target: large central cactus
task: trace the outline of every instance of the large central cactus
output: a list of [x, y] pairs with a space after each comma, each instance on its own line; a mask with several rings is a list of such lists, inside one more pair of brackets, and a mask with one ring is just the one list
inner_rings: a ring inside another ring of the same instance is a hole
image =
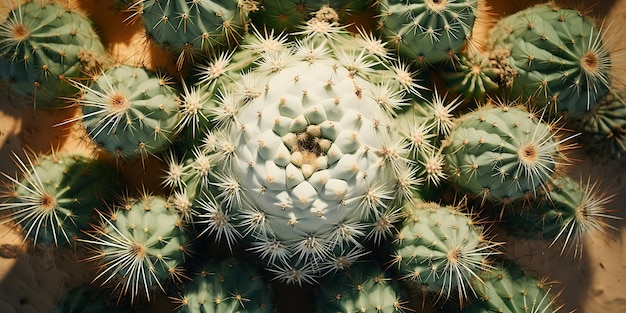
[[348, 253], [354, 245], [364, 240], [371, 228], [371, 237], [378, 238], [384, 229], [375, 225], [388, 225], [384, 221], [394, 199], [402, 199], [397, 195], [409, 195], [415, 179], [408, 160], [404, 140], [395, 129], [393, 122], [394, 108], [403, 106], [406, 92], [416, 87], [400, 66], [387, 65], [385, 59], [371, 52], [371, 41], [344, 36], [339, 29], [318, 20], [309, 24], [306, 37], [296, 42], [293, 49], [281, 49], [261, 55], [258, 66], [245, 75], [235, 84], [224, 84], [222, 90], [216, 117], [221, 128], [208, 135], [219, 133], [226, 135], [212, 137], [219, 149], [213, 154], [215, 176], [224, 178], [231, 183], [221, 193], [237, 199], [229, 210], [238, 217], [242, 231], [252, 241], [253, 249], [266, 258], [279, 277], [291, 282], [300, 282], [314, 276], [324, 263]]

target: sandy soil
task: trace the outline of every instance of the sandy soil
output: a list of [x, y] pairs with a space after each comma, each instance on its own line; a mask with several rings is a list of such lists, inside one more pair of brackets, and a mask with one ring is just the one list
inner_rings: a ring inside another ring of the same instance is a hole
[[[576, 259], [570, 255], [560, 256], [558, 250], [541, 243], [504, 238], [507, 242], [507, 254], [539, 275], [561, 282], [562, 291], [561, 299], [565, 304], [563, 312], [574, 310], [584, 313], [607, 312], [626, 312], [626, 293], [623, 288], [626, 278], [626, 219], [611, 224], [615, 227], [610, 238], [597, 238], [591, 235], [582, 258]], [[0, 225], [0, 312], [37, 312], [42, 313], [51, 312], [55, 302], [68, 289], [90, 280], [93, 271], [88, 264], [75, 261], [81, 258], [70, 251], [58, 251], [54, 249], [33, 248], [23, 243], [23, 238], [17, 231]], [[13, 151], [21, 156], [22, 148], [27, 147], [38, 153], [49, 153], [50, 149], [72, 150], [79, 149], [89, 154], [90, 146], [81, 141], [82, 136], [78, 127], [74, 125], [59, 127], [52, 126], [77, 114], [75, 109], [59, 110], [48, 112], [33, 111], [30, 101], [9, 96], [4, 85], [0, 83], [0, 171], [11, 174], [16, 170], [11, 160]], [[124, 63], [143, 62], [151, 67], [172, 70], [171, 64], [162, 61], [166, 59], [165, 55], [152, 47], [141, 45], [143, 41], [137, 25], [120, 26], [124, 16], [109, 10], [104, 0], [77, 0], [70, 3], [83, 10], [95, 20], [108, 47]], [[572, 170], [573, 175], [583, 174], [602, 179], [602, 188], [617, 195], [609, 206], [616, 216], [626, 218], [626, 209], [621, 208], [626, 201], [626, 172], [624, 168], [626, 161], [595, 163], [579, 151], [573, 154], [578, 160]], [[583, 1], [572, 0], [578, 5], [591, 10], [592, 14], [612, 23], [607, 32], [614, 35], [610, 43], [616, 57], [626, 60], [624, 53], [626, 45], [623, 29], [626, 25], [626, 0]], [[476, 32], [478, 40], [484, 36], [490, 21], [500, 15], [514, 12], [531, 4], [544, 1], [520, 1], [486, 0], [489, 11], [483, 10], [484, 15]], [[625, 77], [626, 64], [616, 63], [617, 77]], [[148, 175], [136, 171], [130, 176], [138, 183]], [[5, 13], [8, 1], [3, 1], [0, 11]]]

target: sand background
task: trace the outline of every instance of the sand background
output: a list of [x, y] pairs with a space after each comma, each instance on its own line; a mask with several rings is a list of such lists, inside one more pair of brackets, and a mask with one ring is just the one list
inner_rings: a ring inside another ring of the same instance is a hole
[[[497, 238], [506, 241], [506, 254], [537, 274], [561, 282], [562, 293], [560, 298], [565, 304], [563, 312], [575, 311], [583, 313], [608, 312], [626, 312], [626, 220], [611, 222], [615, 229], [609, 238], [589, 236], [583, 258], [576, 259], [569, 255], [560, 256], [558, 249], [551, 248], [546, 244], [503, 237]], [[0, 226], [0, 313], [52, 312], [55, 302], [68, 289], [89, 281], [94, 272], [88, 263], [77, 262], [81, 257], [72, 251], [59, 251], [55, 249], [35, 248], [23, 244], [23, 236], [6, 226]], [[78, 114], [77, 109], [67, 109], [45, 112], [32, 110], [32, 102], [9, 95], [4, 84], [0, 83], [0, 171], [13, 175], [16, 169], [12, 161], [12, 152], [22, 156], [22, 149], [26, 147], [37, 153], [48, 153], [53, 149], [64, 151], [79, 150], [89, 154], [92, 147], [84, 142], [82, 133], [77, 125], [53, 126]], [[150, 68], [173, 72], [173, 67], [166, 54], [146, 44], [141, 33], [141, 25], [123, 25], [124, 15], [111, 10], [108, 0], [73, 0], [69, 4], [82, 10], [93, 19], [110, 51], [123, 63], [143, 63]], [[575, 151], [572, 156], [577, 160], [571, 170], [572, 174], [602, 179], [602, 190], [617, 194], [608, 207], [618, 217], [626, 219], [626, 169], [626, 161], [594, 162], [581, 151]], [[626, 59], [626, 0], [583, 1], [574, 0], [566, 3], [573, 3], [578, 7], [588, 9], [591, 14], [611, 25], [607, 32], [612, 35], [608, 44], [612, 48], [616, 77], [626, 77], [626, 63], [618, 61]], [[541, 1], [521, 1], [485, 0], [481, 7], [481, 13], [475, 33], [478, 42], [484, 40], [487, 28], [500, 15], [509, 14]], [[129, 170], [142, 167], [130, 164], [127, 176], [131, 183], [139, 184], [159, 167], [159, 162], [152, 161], [145, 172]], [[10, 1], [2, 1], [0, 19], [5, 17]], [[160, 302], [152, 309], [167, 312], [170, 307]], [[282, 312], [302, 312], [296, 308]], [[284, 298], [292, 297], [282, 292]]]

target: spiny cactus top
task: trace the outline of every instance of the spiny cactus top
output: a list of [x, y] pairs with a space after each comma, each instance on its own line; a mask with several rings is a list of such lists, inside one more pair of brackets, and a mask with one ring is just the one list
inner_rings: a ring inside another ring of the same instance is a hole
[[[337, 249], [357, 242], [367, 235], [365, 228], [383, 218], [392, 201], [410, 195], [415, 179], [403, 140], [395, 128], [393, 118], [396, 109], [407, 103], [405, 95], [415, 89], [415, 83], [403, 67], [387, 63], [384, 51], [372, 40], [347, 37], [341, 29], [319, 20], [309, 25], [308, 34], [290, 47], [262, 53], [256, 67], [234, 84], [224, 84], [213, 116], [218, 128], [209, 133], [206, 147], [213, 146], [214, 172], [229, 182], [230, 190], [224, 190], [218, 197], [228, 194], [231, 212], [239, 216], [242, 232], [252, 238], [253, 244], [279, 270], [290, 269], [297, 264], [309, 275], [336, 253], [346, 253]], [[285, 274], [284, 279], [301, 282], [299, 275]]]
[[560, 246], [561, 253], [572, 252], [574, 256], [581, 257], [587, 236], [594, 236], [595, 238], [608, 236], [608, 230], [613, 227], [606, 221], [610, 219], [619, 219], [607, 210], [607, 205], [613, 197], [597, 189], [599, 184], [588, 181], [579, 181], [567, 176], [562, 176], [552, 181], [547, 192], [541, 194], [538, 200], [531, 201], [529, 207], [524, 206], [514, 210], [507, 210], [504, 217], [504, 225], [509, 233], [522, 237], [549, 241], [554, 245]]
[[125, 65], [119, 65], [105, 71], [98, 75], [94, 75], [92, 84], [86, 85], [79, 82], [74, 83], [82, 90], [79, 98], [75, 100], [82, 108], [83, 115], [82, 120], [89, 136], [102, 148], [117, 158], [124, 158], [145, 157], [149, 154], [165, 149], [171, 142], [171, 138], [175, 135], [179, 117], [179, 108], [180, 102], [177, 91], [169, 85], [168, 79], [144, 69]]
[[519, 106], [501, 106], [497, 107], [485, 106], [461, 117], [449, 137], [449, 141], [444, 149], [447, 169], [451, 182], [467, 193], [497, 202], [508, 202], [524, 197], [527, 193], [534, 195], [538, 188], [544, 188], [550, 179], [558, 174], [561, 167], [567, 163], [563, 153], [567, 148], [564, 143], [568, 138], [558, 138], [553, 125], [541, 121], [537, 115]]
[[154, 286], [164, 290], [164, 283], [169, 280], [180, 281], [183, 276], [183, 264], [188, 252], [189, 236], [184, 228], [185, 224], [177, 212], [169, 209], [165, 199], [161, 197], [145, 194], [138, 198], [128, 198], [118, 206], [111, 208], [110, 212], [101, 212], [99, 221], [88, 234], [91, 238], [80, 240], [92, 246], [92, 256], [86, 260], [91, 261], [98, 261], [99, 273], [95, 279], [103, 284], [113, 284], [120, 295], [129, 295], [133, 301], [139, 295], [145, 296], [150, 300], [151, 290]]
[[494, 269], [481, 273], [480, 278], [473, 278], [476, 293], [476, 297], [468, 305], [464, 303], [462, 313], [470, 313], [507, 312], [516, 313], [552, 313], [559, 312], [562, 306], [557, 300], [557, 295], [552, 291], [556, 283], [543, 278], [540, 279], [526, 272], [521, 266], [510, 260], [502, 260], [494, 264]]
[[191, 60], [198, 55], [208, 55], [215, 51], [217, 47], [224, 46], [229, 47], [237, 45], [246, 31], [247, 17], [249, 12], [256, 9], [255, 1], [245, 0], [224, 0], [220, 1], [198, 0], [191, 1], [185, 0], [137, 0], [131, 6], [130, 10], [141, 16], [146, 30], [151, 38], [159, 44], [165, 46], [177, 55], [177, 63], [179, 67], [187, 60]]
[[451, 297], [463, 299], [469, 296], [472, 292], [470, 279], [478, 277], [478, 274], [489, 267], [487, 257], [499, 253], [497, 249], [498, 243], [490, 242], [483, 227], [475, 217], [462, 212], [460, 206], [444, 206], [431, 202], [421, 202], [417, 200], [415, 204], [406, 204], [405, 209], [406, 217], [397, 231], [396, 238], [391, 248], [391, 254], [392, 258], [390, 268], [397, 269], [402, 280], [415, 290], [424, 290], [436, 293], [440, 298], [447, 299]]
[[413, 0], [409, 1], [403, 0], [382, 0], [380, 4], [380, 26], [387, 41], [396, 46], [399, 55], [419, 65], [429, 64], [453, 59], [455, 53], [459, 52], [464, 46], [466, 40], [470, 39], [478, 4], [478, 0]]
[[584, 113], [594, 107], [596, 101], [606, 94], [611, 83], [611, 62], [608, 49], [603, 42], [603, 30], [589, 17], [576, 10], [560, 8], [553, 1], [528, 8], [500, 20], [490, 33], [492, 54], [504, 73], [511, 75], [502, 77], [502, 83], [509, 85], [504, 87], [511, 98], [521, 97], [525, 100], [531, 98], [535, 100], [538, 107], [551, 106], [550, 114], [556, 115], [566, 111], [569, 117], [576, 119], [581, 117]]
[[21, 96], [33, 96], [37, 107], [46, 108], [63, 106], [62, 101], [56, 101], [58, 96], [69, 96], [77, 91], [69, 84], [66, 79], [84, 77], [83, 71], [91, 71], [96, 70], [107, 55], [106, 50], [93, 28], [91, 21], [80, 13], [55, 3], [38, 1], [29, 1], [24, 4], [18, 5], [9, 13], [7, 18], [0, 26], [0, 75], [8, 84], [12, 91]]
[[12, 177], [3, 173], [3, 175], [11, 181], [12, 185], [6, 192], [7, 201], [0, 204], [0, 211], [6, 210], [9, 214], [2, 216], [2, 222], [15, 222], [21, 224], [27, 238], [33, 239], [34, 243], [51, 243], [62, 246], [75, 243], [76, 239], [83, 236], [82, 232], [88, 229], [96, 210], [102, 208], [107, 200], [112, 198], [116, 183], [114, 176], [114, 171], [103, 163], [77, 154], [56, 154], [33, 157], [27, 153], [26, 158], [20, 158], [15, 155], [15, 160], [22, 177]]

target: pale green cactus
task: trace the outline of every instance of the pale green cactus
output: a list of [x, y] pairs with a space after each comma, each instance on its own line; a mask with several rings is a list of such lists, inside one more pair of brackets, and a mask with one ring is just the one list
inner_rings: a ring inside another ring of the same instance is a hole
[[569, 164], [564, 153], [569, 147], [567, 141], [570, 137], [561, 138], [555, 125], [542, 121], [540, 116], [519, 106], [484, 106], [476, 110], [461, 116], [450, 134], [444, 149], [449, 180], [462, 191], [485, 200], [506, 203], [528, 196], [536, 195], [537, 189], [545, 189], [551, 179], [561, 174], [564, 166]]
[[174, 89], [166, 76], [157, 74], [142, 68], [125, 65], [118, 65], [94, 76], [90, 85], [77, 81], [73, 83], [81, 90], [80, 96], [74, 100], [82, 109], [82, 115], [66, 122], [81, 121], [90, 137], [97, 145], [117, 159], [145, 158], [149, 155], [163, 150], [171, 144], [172, 138], [176, 135], [177, 127], [180, 117], [178, 92]]
[[133, 302], [138, 296], [145, 297], [149, 300], [155, 288], [165, 291], [165, 284], [170, 281], [181, 282], [184, 276], [184, 262], [189, 254], [190, 237], [185, 229], [186, 224], [180, 215], [175, 211], [169, 208], [164, 198], [143, 193], [139, 198], [127, 198], [119, 205], [113, 207], [107, 212], [100, 212], [98, 221], [89, 233], [89, 238], [80, 240], [90, 246], [90, 256], [86, 260], [98, 263], [98, 273], [94, 280], [102, 285], [113, 284], [119, 296], [129, 296]]
[[500, 253], [497, 248], [502, 244], [490, 241], [484, 228], [476, 217], [462, 212], [464, 204], [444, 206], [431, 202], [422, 202], [417, 200], [412, 204], [406, 204], [405, 209], [405, 217], [402, 223], [398, 228], [395, 240], [391, 247], [391, 263], [390, 268], [395, 268], [398, 272], [401, 280], [414, 290], [424, 290], [435, 293], [438, 297], [446, 300], [450, 298], [465, 299], [471, 294], [473, 289], [470, 280], [478, 278], [479, 273], [490, 268], [488, 257]]

